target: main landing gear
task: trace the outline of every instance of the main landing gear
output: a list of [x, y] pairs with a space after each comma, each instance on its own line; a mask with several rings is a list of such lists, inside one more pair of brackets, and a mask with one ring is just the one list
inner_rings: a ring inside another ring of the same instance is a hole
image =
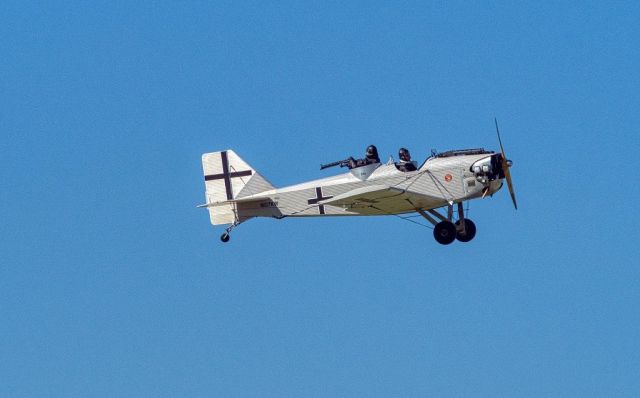
[[418, 210], [421, 215], [435, 226], [433, 233], [436, 241], [441, 244], [446, 245], [451, 244], [456, 239], [461, 242], [469, 242], [476, 236], [476, 226], [472, 221], [464, 217], [464, 212], [462, 203], [458, 203], [458, 214], [460, 219], [454, 223], [452, 222], [453, 216], [453, 205], [448, 205], [448, 214], [446, 218], [433, 209], [427, 211], [439, 220], [439, 222], [424, 211]]
[[451, 222], [447, 221], [442, 221], [435, 225], [433, 234], [437, 242], [444, 245], [448, 245], [454, 241], [456, 237], [456, 229], [455, 225]]

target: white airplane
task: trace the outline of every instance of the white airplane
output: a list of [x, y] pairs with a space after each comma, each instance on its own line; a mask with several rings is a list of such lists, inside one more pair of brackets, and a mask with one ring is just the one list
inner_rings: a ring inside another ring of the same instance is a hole
[[[221, 237], [222, 242], [229, 242], [231, 230], [243, 222], [254, 217], [268, 217], [278, 219], [289, 217], [360, 216], [398, 215], [416, 212], [435, 226], [433, 233], [437, 242], [446, 245], [455, 241], [470, 242], [476, 234], [476, 225], [464, 216], [463, 202], [492, 195], [501, 188], [505, 178], [515, 209], [517, 206], [509, 169], [513, 163], [505, 157], [496, 121], [496, 127], [501, 152], [488, 151], [481, 148], [432, 153], [419, 167], [401, 152], [401, 162], [395, 162], [391, 159], [385, 165], [379, 162], [376, 147], [370, 146], [365, 159], [356, 160], [352, 158], [321, 166], [321, 169], [334, 166], [349, 167], [349, 172], [282, 188], [276, 188], [232, 150], [208, 153], [202, 156], [206, 190], [206, 203], [197, 207], [208, 208], [212, 225], [229, 224]], [[453, 220], [453, 204], [457, 205], [458, 220]], [[446, 208], [446, 215], [440, 214], [438, 208]]]

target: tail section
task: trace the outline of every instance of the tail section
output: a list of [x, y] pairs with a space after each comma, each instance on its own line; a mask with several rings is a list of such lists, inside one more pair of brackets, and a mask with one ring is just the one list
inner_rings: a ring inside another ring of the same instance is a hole
[[206, 190], [206, 199], [211, 221], [213, 225], [241, 222], [253, 216], [238, 210], [236, 200], [275, 188], [232, 150], [225, 151], [203, 154], [202, 159]]

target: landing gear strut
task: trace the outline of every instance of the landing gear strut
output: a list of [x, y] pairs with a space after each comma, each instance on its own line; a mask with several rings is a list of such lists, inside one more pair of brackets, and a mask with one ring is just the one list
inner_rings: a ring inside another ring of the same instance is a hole
[[458, 205], [458, 212], [459, 220], [455, 223], [456, 229], [456, 239], [462, 242], [468, 242], [472, 240], [475, 236], [476, 232], [476, 227], [474, 223], [470, 220], [464, 217], [464, 211], [462, 201]]

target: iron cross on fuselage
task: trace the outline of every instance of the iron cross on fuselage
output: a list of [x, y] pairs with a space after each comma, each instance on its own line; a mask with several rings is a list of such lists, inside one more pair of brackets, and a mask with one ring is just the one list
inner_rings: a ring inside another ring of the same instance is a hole
[[226, 192], [227, 200], [233, 200], [233, 194], [231, 182], [231, 178], [247, 176], [253, 175], [251, 170], [239, 171], [230, 172], [228, 159], [227, 152], [223, 151], [221, 154], [221, 159], [223, 172], [219, 174], [205, 175], [205, 181], [215, 180], [220, 179], [224, 179], [225, 186]]
[[[332, 198], [334, 197], [332, 196], [323, 197], [322, 191], [322, 187], [316, 187], [315, 189], [316, 197], [308, 200], [308, 205], [316, 204], [320, 201]], [[320, 205], [318, 206], [319, 210], [319, 214], [320, 214], [324, 215], [325, 213], [324, 205]]]

